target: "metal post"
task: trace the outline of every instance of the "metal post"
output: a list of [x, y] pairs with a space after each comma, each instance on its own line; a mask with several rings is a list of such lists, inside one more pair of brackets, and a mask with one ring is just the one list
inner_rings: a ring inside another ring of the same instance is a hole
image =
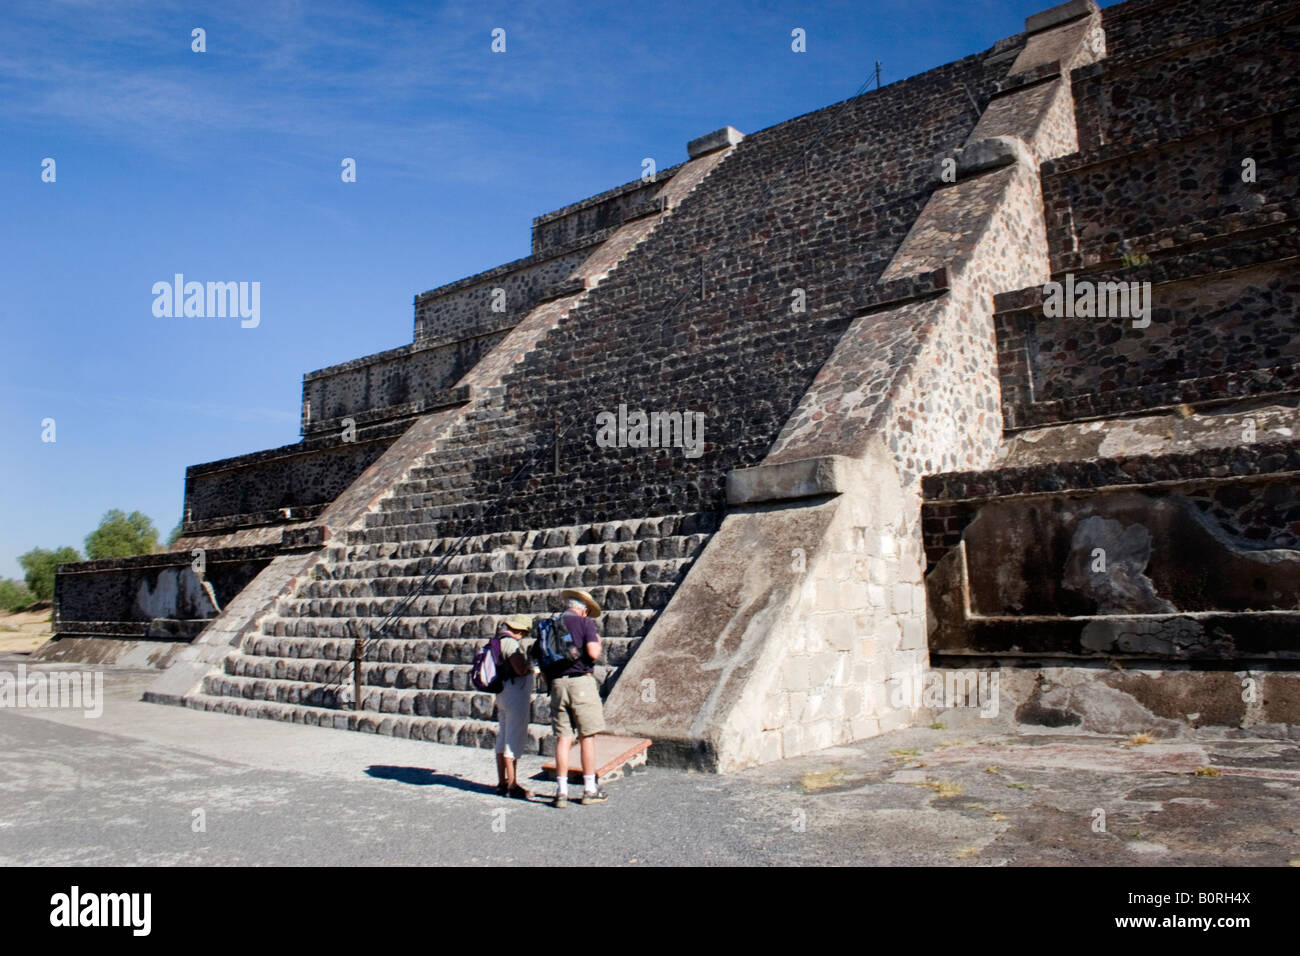
[[878, 90], [881, 86], [881, 61], [875, 61], [875, 69], [876, 87]]
[[354, 693], [353, 710], [357, 712], [361, 711], [362, 697], [362, 660], [364, 644], [364, 639], [357, 637], [354, 642], [353, 664], [354, 668]]

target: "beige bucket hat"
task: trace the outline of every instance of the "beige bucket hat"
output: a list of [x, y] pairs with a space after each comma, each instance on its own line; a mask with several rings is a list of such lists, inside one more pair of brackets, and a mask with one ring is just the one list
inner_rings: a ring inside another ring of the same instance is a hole
[[529, 615], [517, 614], [507, 618], [504, 622], [506, 626], [515, 631], [527, 633], [531, 630], [532, 619]]
[[589, 593], [581, 589], [565, 589], [561, 592], [561, 596], [566, 599], [574, 599], [579, 600], [586, 605], [588, 612], [588, 616], [592, 618], [599, 618], [602, 612], [599, 605]]

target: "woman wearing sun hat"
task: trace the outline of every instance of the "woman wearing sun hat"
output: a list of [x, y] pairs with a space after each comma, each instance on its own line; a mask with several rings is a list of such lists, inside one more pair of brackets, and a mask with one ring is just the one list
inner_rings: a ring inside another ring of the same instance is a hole
[[532, 666], [527, 657], [523, 643], [531, 628], [532, 622], [528, 615], [517, 614], [503, 621], [498, 629], [505, 680], [503, 688], [497, 695], [497, 711], [499, 724], [495, 746], [498, 781], [497, 791], [499, 795], [528, 800], [533, 794], [518, 784], [516, 775], [517, 759], [528, 749], [528, 730], [534, 681]]

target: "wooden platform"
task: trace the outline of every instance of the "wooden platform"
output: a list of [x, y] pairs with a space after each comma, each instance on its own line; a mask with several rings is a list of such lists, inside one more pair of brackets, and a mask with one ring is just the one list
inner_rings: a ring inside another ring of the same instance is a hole
[[[647, 758], [647, 753], [652, 741], [648, 739], [610, 734], [596, 734], [595, 739], [595, 751], [596, 775], [598, 781], [611, 781], [621, 778], [625, 768], [645, 765]], [[576, 739], [570, 751], [569, 780], [581, 783], [582, 778], [581, 759], [579, 744]], [[556, 769], [554, 757], [549, 757], [543, 765], [543, 771], [548, 779], [555, 779]]]

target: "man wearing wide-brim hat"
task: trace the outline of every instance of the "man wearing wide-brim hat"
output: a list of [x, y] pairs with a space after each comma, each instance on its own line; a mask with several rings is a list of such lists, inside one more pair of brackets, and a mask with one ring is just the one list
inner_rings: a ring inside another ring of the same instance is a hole
[[505, 677], [503, 687], [496, 698], [499, 725], [495, 747], [498, 776], [497, 794], [527, 800], [532, 798], [533, 794], [517, 783], [517, 760], [527, 749], [529, 738], [528, 731], [534, 682], [532, 665], [528, 661], [522, 642], [531, 630], [532, 620], [528, 615], [516, 614], [502, 622], [498, 629], [504, 673]]
[[564, 589], [561, 594], [568, 604], [562, 620], [577, 649], [578, 657], [555, 666], [554, 672], [546, 674], [551, 683], [551, 712], [556, 738], [556, 766], [557, 788], [554, 806], [567, 808], [569, 756], [574, 735], [579, 738], [584, 785], [581, 803], [585, 805], [603, 802], [607, 795], [596, 786], [595, 745], [594, 736], [605, 728], [599, 689], [591, 672], [601, 655], [601, 644], [595, 621], [601, 614], [601, 607], [588, 592], [580, 589]]

